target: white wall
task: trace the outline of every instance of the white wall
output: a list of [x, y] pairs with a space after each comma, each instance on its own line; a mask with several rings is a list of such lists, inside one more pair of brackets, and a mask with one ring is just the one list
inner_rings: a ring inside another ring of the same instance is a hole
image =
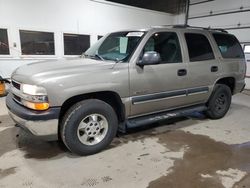
[[[250, 27], [250, 0], [217, 0], [209, 2], [203, 3], [190, 6], [189, 18], [188, 23], [189, 25], [205, 27], [226, 28], [237, 28], [232, 30], [228, 30], [229, 33], [236, 35], [240, 42], [244, 45], [244, 43], [250, 43], [250, 29], [240, 29], [236, 27]], [[236, 11], [241, 10], [246, 12], [235, 13], [213, 16], [208, 16], [212, 11], [212, 14], [210, 15]], [[248, 59], [247, 66], [247, 75], [250, 76], [250, 55], [246, 55], [247, 61]], [[194, 3], [199, 2], [202, 0], [191, 0], [191, 4]], [[246, 87], [250, 89], [250, 80], [246, 80], [249, 83]], [[208, 17], [196, 18], [193, 17], [206, 16]]]
[[184, 13], [180, 13], [182, 14], [176, 15], [174, 17], [174, 24], [179, 25], [177, 24], [181, 25], [184, 25], [185, 23], [186, 14]]
[[[8, 30], [10, 50], [10, 56], [0, 56], [0, 76], [9, 77], [11, 73], [16, 67], [26, 63], [48, 59], [64, 58], [63, 41], [63, 33], [87, 34], [91, 35], [91, 44], [97, 41], [97, 35], [103, 35], [109, 32], [125, 29], [142, 28], [149, 27], [155, 25], [160, 25], [173, 24], [175, 17], [170, 14], [147, 10], [128, 6], [111, 3], [106, 3], [102, 0], [95, 1], [91, 0], [9, 0], [0, 0], [0, 28], [7, 28]], [[28, 30], [54, 32], [55, 44], [55, 56], [25, 56], [21, 55], [21, 50], [19, 34], [19, 29]], [[14, 47], [14, 43], [16, 43], [17, 47]]]

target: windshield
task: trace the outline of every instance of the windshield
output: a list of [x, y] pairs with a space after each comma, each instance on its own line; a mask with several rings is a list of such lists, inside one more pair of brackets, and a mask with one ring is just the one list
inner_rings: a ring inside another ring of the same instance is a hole
[[120, 61], [124, 62], [128, 60], [129, 59], [145, 33], [143, 32], [116, 32], [118, 33], [113, 33], [99, 40], [96, 44], [91, 47], [84, 53], [85, 57], [89, 57], [93, 58], [93, 57], [97, 58], [101, 60], [105, 60]]

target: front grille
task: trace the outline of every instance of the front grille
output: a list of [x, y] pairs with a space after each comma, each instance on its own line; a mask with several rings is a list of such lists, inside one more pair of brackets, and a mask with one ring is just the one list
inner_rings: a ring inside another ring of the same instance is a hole
[[21, 89], [21, 84], [18, 83], [12, 80], [12, 83], [13, 87], [14, 87], [19, 90]]
[[20, 104], [22, 104], [22, 100], [18, 93], [20, 92], [21, 88], [21, 84], [20, 84], [17, 82], [13, 80], [12, 79], [11, 84], [13, 88], [11, 91], [12, 91], [11, 94], [12, 92], [12, 97], [14, 101]]
[[21, 103], [21, 98], [18, 96], [14, 94], [13, 93], [13, 97], [16, 102]]

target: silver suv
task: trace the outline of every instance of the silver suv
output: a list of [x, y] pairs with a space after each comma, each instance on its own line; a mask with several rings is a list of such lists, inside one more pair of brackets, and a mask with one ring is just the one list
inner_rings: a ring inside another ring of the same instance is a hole
[[97, 153], [108, 146], [119, 130], [124, 131], [128, 128], [136, 127], [173, 117], [182, 116], [195, 111], [204, 111], [210, 119], [221, 119], [227, 112], [231, 103], [231, 96], [242, 91], [245, 85], [246, 64], [243, 51], [236, 37], [221, 29], [210, 29], [185, 26], [167, 26], [140, 30], [124, 31], [109, 34], [101, 39], [84, 53], [81, 58], [76, 59], [34, 63], [23, 66], [14, 71], [11, 80], [11, 88], [6, 100], [10, 115], [19, 126], [38, 136], [45, 137], [50, 140], [61, 138], [69, 150], [80, 155], [87, 155]]

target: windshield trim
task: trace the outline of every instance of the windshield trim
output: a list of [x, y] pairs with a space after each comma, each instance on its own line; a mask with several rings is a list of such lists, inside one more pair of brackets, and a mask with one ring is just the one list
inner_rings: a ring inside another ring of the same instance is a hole
[[[134, 55], [135, 52], [144, 38], [147, 34], [149, 32], [147, 31], [139, 31], [144, 33], [141, 37], [134, 49], [130, 56], [126, 61], [122, 61], [122, 63], [129, 63], [131, 59]], [[138, 32], [136, 31], [129, 31], [132, 32]]]

